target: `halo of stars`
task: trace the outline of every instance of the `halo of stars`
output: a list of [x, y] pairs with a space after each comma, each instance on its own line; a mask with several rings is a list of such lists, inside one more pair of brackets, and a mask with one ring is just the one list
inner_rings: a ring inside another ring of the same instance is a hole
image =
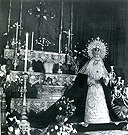
[[87, 42], [89, 43], [86, 45], [86, 52], [88, 57], [91, 58], [93, 57], [93, 53], [92, 50], [97, 47], [101, 50], [101, 52], [100, 56], [103, 60], [104, 59], [107, 57], [108, 51], [107, 43], [106, 43], [98, 37], [95, 39], [92, 38], [92, 40]]

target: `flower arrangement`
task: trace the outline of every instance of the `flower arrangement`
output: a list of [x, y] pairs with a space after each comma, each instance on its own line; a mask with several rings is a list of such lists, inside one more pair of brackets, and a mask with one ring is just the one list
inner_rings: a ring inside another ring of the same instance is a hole
[[76, 129], [74, 127], [73, 129], [73, 124], [67, 124], [63, 125], [55, 124], [51, 124], [53, 125], [49, 125], [49, 127], [48, 127], [46, 135], [70, 135], [72, 133], [77, 133]]
[[67, 98], [64, 96], [62, 96], [60, 100], [56, 103], [57, 108], [58, 108], [60, 115], [62, 115], [68, 118], [69, 117], [73, 115], [75, 111], [76, 108], [73, 104], [74, 100], [69, 100], [69, 98]]
[[23, 77], [22, 79], [20, 74], [18, 74], [16, 75], [15, 79], [10, 77], [12, 77], [12, 75], [11, 74], [7, 74], [6, 67], [6, 65], [0, 65], [0, 87], [2, 87], [4, 89], [8, 88], [13, 81], [18, 87], [22, 85], [23, 83]]
[[6, 65], [0, 65], [0, 87], [5, 87], [6, 77]]
[[72, 133], [77, 133], [76, 129], [72, 127], [74, 126], [73, 125], [71, 122], [70, 124], [66, 123], [68, 120], [68, 118], [74, 114], [76, 108], [73, 104], [74, 100], [69, 100], [69, 98], [67, 98], [64, 96], [62, 96], [62, 98], [56, 102], [56, 105], [58, 109], [59, 114], [56, 117], [57, 124], [53, 123], [52, 123], [47, 127], [46, 134], [49, 135], [70, 135]]
[[8, 134], [11, 134], [20, 135], [20, 131], [19, 126], [20, 120], [18, 120], [17, 116], [11, 116], [11, 115], [8, 111], [6, 114], [6, 121], [8, 132]]
[[112, 90], [111, 93], [111, 104], [112, 108], [117, 116], [120, 118], [118, 119], [124, 120], [128, 120], [127, 117], [128, 119], [128, 108], [127, 110], [128, 106], [128, 85], [125, 85], [125, 83], [123, 79], [121, 77], [117, 77], [115, 72], [114, 71], [114, 66], [111, 66], [111, 72], [109, 73], [110, 81], [110, 86]]

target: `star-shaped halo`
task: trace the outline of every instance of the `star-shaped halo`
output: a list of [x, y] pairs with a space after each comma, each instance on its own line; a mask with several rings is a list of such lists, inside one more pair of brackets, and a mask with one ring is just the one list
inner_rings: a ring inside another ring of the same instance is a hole
[[106, 58], [106, 57], [108, 53], [107, 43], [104, 43], [103, 40], [102, 40], [98, 37], [95, 39], [92, 38], [92, 40], [87, 42], [89, 42], [87, 45], [87, 54], [89, 58], [92, 58], [93, 56], [93, 52], [91, 51], [95, 48], [99, 48], [101, 51], [100, 56], [102, 59]]

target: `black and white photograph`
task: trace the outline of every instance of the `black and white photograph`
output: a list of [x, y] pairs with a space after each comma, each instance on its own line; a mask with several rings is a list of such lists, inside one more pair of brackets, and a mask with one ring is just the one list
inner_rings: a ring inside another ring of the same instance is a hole
[[3, 135], [128, 135], [128, 0], [0, 0], [0, 125], [0, 134]]

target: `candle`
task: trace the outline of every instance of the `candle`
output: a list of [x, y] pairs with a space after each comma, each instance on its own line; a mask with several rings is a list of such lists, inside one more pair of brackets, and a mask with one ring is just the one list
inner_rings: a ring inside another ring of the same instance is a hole
[[59, 55], [61, 52], [61, 33], [59, 36]]
[[124, 86], [124, 80], [122, 80], [122, 86]]
[[72, 51], [72, 37], [73, 33], [72, 35], [73, 27], [73, 4], [71, 4], [71, 47], [70, 47]]
[[117, 97], [117, 92], [118, 94], [117, 90], [118, 92], [117, 87], [117, 86], [114, 86], [114, 92]]
[[70, 39], [71, 35], [70, 30], [69, 28], [68, 37], [68, 50], [70, 50]]
[[122, 84], [121, 83], [121, 77], [118, 77], [118, 85]]
[[26, 106], [26, 93], [24, 91], [23, 102], [23, 106]]
[[[17, 45], [18, 36], [18, 21], [16, 24], [16, 44]], [[18, 47], [16, 46], [16, 48]]]
[[115, 71], [114, 70], [114, 66], [110, 66], [111, 68], [111, 72]]
[[128, 86], [127, 88], [126, 86], [125, 91], [127, 97], [128, 99]]
[[28, 33], [26, 33], [26, 44], [25, 57], [25, 62], [24, 71], [27, 71], [27, 59], [28, 47]]
[[31, 51], [33, 51], [33, 44], [34, 32], [32, 32], [32, 40], [31, 47]]
[[128, 130], [128, 125], [127, 123], [126, 130]]
[[61, 42], [62, 36], [63, 24], [63, 3], [62, 1], [61, 14], [61, 24], [60, 28], [59, 41], [59, 55], [61, 52]]

